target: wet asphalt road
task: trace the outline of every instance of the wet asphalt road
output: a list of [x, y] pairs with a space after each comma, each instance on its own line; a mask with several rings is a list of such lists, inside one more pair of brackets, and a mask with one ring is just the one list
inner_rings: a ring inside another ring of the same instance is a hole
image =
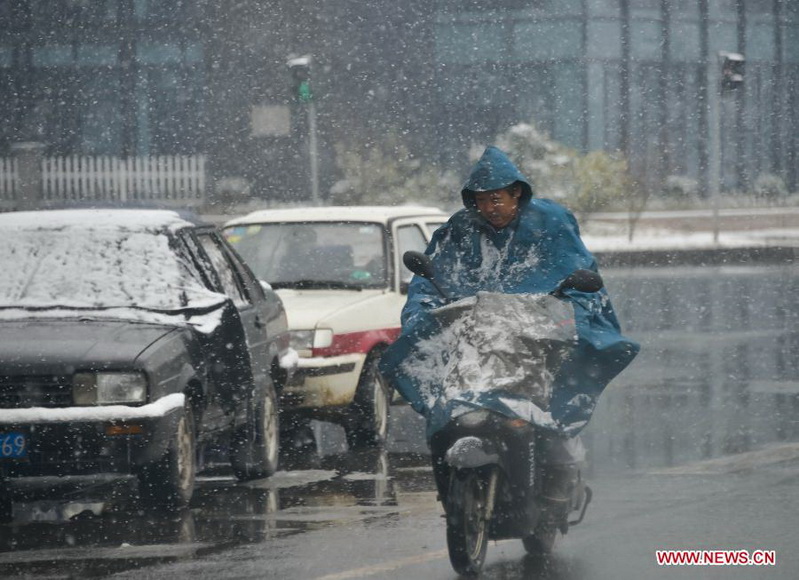
[[[351, 578], [455, 578], [447, 558], [444, 526], [425, 455], [411, 453], [412, 442], [398, 440], [386, 451], [351, 453], [341, 450], [334, 434], [321, 432], [328, 449], [268, 479], [241, 484], [223, 470], [201, 478], [191, 508], [179, 514], [150, 513], [138, 503], [134, 482], [126, 479], [60, 480], [55, 490], [52, 481], [30, 481], [15, 491], [15, 522], [0, 526], [0, 578], [225, 579], [341, 580]], [[568, 580], [662, 578], [792, 578], [799, 576], [799, 556], [796, 552], [795, 514], [799, 512], [799, 446], [788, 445], [766, 452], [670, 470], [620, 473], [590, 481], [596, 494], [585, 521], [557, 542], [554, 556], [543, 560], [527, 558], [519, 540], [490, 543], [484, 578], [508, 580], [534, 578]], [[665, 549], [764, 549], [777, 551], [775, 567], [657, 567], [654, 550]]]

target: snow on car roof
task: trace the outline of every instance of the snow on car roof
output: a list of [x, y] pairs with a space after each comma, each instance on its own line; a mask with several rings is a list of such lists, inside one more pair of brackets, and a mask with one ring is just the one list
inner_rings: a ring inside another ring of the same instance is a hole
[[225, 226], [255, 223], [273, 222], [346, 221], [359, 221], [385, 223], [393, 219], [404, 217], [425, 216], [448, 217], [448, 215], [439, 208], [420, 206], [324, 206], [322, 207], [305, 207], [259, 210], [227, 222]]
[[117, 229], [122, 228], [130, 230], [178, 229], [192, 224], [175, 211], [156, 209], [68, 209], [12, 212], [0, 213], [0, 229], [48, 229], [68, 227], [77, 227], [89, 229]]

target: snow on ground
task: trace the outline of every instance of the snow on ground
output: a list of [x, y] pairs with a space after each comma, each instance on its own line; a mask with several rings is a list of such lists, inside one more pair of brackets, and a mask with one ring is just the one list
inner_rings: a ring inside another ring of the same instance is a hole
[[645, 212], [636, 223], [632, 240], [628, 236], [628, 221], [625, 214], [612, 214], [598, 213], [591, 216], [581, 225], [582, 238], [591, 252], [605, 252], [694, 249], [719, 249], [786, 246], [799, 247], [799, 227], [790, 227], [799, 223], [799, 211], [795, 208], [765, 208], [742, 210], [724, 210], [717, 216], [710, 210]]
[[728, 455], [678, 466], [659, 469], [650, 470], [649, 473], [661, 475], [679, 475], [694, 474], [692, 475], [731, 473], [749, 471], [768, 465], [792, 462], [799, 459], [799, 443], [785, 443], [769, 444], [758, 450]]
[[656, 250], [700, 249], [725, 248], [763, 247], [782, 245], [784, 241], [790, 245], [799, 245], [799, 231], [793, 233], [792, 237], [775, 237], [772, 232], [729, 232], [719, 233], [717, 240], [712, 232], [683, 232], [660, 229], [646, 229], [636, 232], [631, 241], [625, 232], [617, 233], [613, 232], [591, 233], [596, 229], [589, 226], [582, 236], [584, 242], [591, 252], [610, 252]]

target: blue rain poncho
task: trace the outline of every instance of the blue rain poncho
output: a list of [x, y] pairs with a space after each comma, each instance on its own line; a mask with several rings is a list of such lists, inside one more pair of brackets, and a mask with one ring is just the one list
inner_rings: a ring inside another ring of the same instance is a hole
[[[531, 185], [505, 154], [495, 147], [489, 147], [474, 167], [462, 191], [464, 207], [435, 232], [425, 253], [431, 258], [437, 281], [453, 300], [474, 296], [479, 292], [524, 293], [550, 293], [571, 273], [578, 269], [598, 270], [596, 262], [581, 240], [576, 220], [568, 210], [553, 201], [533, 198]], [[599, 396], [608, 383], [632, 361], [639, 349], [636, 343], [623, 337], [607, 293], [604, 289], [596, 293], [567, 290], [566, 297], [574, 306], [577, 335], [576, 345], [555, 376], [549, 408], [545, 420], [535, 422], [568, 435], [575, 435], [585, 426], [595, 407]], [[415, 275], [410, 284], [407, 301], [402, 313], [402, 333], [381, 358], [380, 369], [383, 376], [416, 410], [427, 418], [429, 437], [444, 426], [457, 407], [465, 403], [490, 408], [510, 416], [520, 414], [496, 393], [481, 393], [479, 397], [460, 396], [458, 401], [445, 400], [442, 385], [430, 380], [430, 368], [420, 369], [419, 345], [434, 343], [442, 331], [441, 323], [430, 311], [445, 303], [429, 280]], [[506, 227], [496, 231], [478, 212], [474, 200], [475, 192], [501, 189], [518, 182], [522, 190], [517, 217]]]

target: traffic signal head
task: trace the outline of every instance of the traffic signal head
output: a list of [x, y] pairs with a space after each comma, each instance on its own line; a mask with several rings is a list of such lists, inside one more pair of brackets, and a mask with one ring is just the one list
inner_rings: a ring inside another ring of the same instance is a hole
[[309, 56], [291, 58], [287, 63], [291, 75], [292, 85], [292, 94], [295, 99], [302, 103], [306, 103], [312, 100], [312, 95], [310, 86], [311, 60]]
[[721, 52], [719, 53], [721, 64], [721, 87], [722, 91], [727, 91], [734, 90], [742, 86], [744, 81], [744, 73], [745, 59], [743, 55], [738, 53]]

